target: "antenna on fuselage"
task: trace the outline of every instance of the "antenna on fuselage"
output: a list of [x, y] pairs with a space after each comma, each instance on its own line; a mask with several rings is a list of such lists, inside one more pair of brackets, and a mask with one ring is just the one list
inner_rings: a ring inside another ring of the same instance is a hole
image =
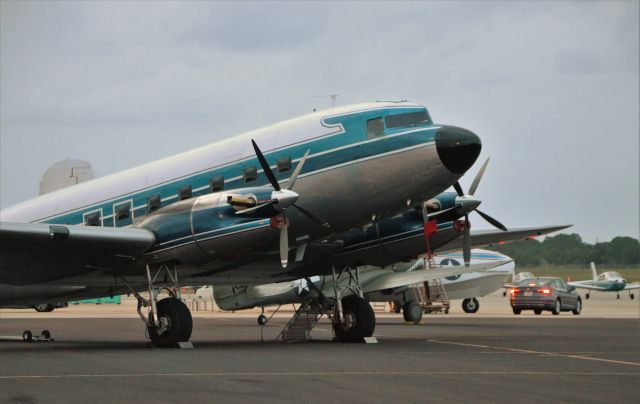
[[312, 97], [316, 98], [320, 98], [329, 97], [331, 100], [331, 108], [334, 108], [335, 106], [336, 100], [339, 95], [340, 94], [327, 94], [325, 95], [317, 95]]

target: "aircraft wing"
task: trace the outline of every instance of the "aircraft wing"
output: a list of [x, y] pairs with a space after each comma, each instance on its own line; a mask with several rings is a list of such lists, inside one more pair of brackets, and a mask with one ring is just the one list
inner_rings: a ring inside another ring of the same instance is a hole
[[592, 290], [598, 290], [603, 291], [601, 290], [606, 290], [606, 288], [595, 285], [594, 285], [592, 281], [586, 280], [588, 281], [578, 281], [568, 282], [568, 285], [573, 286], [577, 288]]
[[[573, 225], [559, 225], [557, 226], [525, 227], [521, 228], [513, 228], [505, 231], [494, 229], [470, 230], [470, 241], [472, 248], [476, 248], [516, 241], [529, 239], [564, 229]], [[463, 247], [462, 233], [458, 233], [459, 237], [437, 248], [438, 253], [443, 252], [461, 250]]]
[[0, 283], [15, 285], [34, 284], [80, 274], [94, 270], [109, 270], [130, 262], [136, 257], [148, 250], [155, 242], [155, 236], [150, 231], [134, 228], [117, 228], [65, 225], [55, 225], [36, 223], [15, 223], [1, 222], [0, 227]]
[[639, 289], [640, 287], [640, 283], [628, 283], [627, 285], [626, 283], [624, 290], [635, 289]]
[[387, 273], [378, 277], [367, 283], [361, 285], [363, 293], [375, 292], [380, 290], [394, 288], [431, 280], [438, 279], [450, 276], [487, 270], [511, 262], [511, 260], [501, 260], [483, 264], [472, 265], [468, 267], [462, 266], [450, 266], [433, 269], [428, 269], [406, 272], [399, 272]]

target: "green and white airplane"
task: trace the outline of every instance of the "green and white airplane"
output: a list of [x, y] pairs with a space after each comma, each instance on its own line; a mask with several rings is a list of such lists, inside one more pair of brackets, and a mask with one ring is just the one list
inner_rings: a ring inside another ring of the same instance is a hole
[[640, 283], [627, 283], [626, 279], [621, 276], [618, 272], [613, 271], [609, 271], [598, 274], [595, 265], [592, 261], [590, 265], [593, 276], [591, 280], [568, 282], [568, 284], [577, 288], [586, 289], [588, 290], [584, 298], [589, 299], [590, 295], [590, 291], [607, 292], [616, 292], [617, 299], [621, 298], [619, 292], [623, 290], [628, 290], [630, 299], [634, 299], [634, 294], [630, 291], [640, 288]]

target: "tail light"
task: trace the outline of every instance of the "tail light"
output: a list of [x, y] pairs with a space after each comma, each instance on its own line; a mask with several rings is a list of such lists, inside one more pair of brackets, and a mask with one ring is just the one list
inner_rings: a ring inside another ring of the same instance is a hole
[[548, 295], [551, 293], [551, 290], [547, 288], [543, 288], [545, 289], [540, 289], [539, 292], [543, 294]]
[[516, 296], [520, 291], [517, 289], [511, 289], [510, 291], [510, 295], [512, 296]]

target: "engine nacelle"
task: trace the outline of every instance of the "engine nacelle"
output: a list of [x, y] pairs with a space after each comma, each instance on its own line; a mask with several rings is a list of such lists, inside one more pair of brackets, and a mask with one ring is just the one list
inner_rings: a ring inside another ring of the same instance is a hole
[[[181, 201], [160, 209], [146, 216], [139, 222], [135, 223], [135, 227], [144, 228], [153, 232], [156, 237], [156, 244], [150, 252], [157, 261], [175, 260], [186, 264], [199, 265], [213, 260], [234, 257], [245, 253], [258, 243], [262, 243], [277, 236], [277, 230], [271, 227], [270, 218], [278, 214], [278, 209], [271, 204], [273, 191], [270, 187], [257, 187], [234, 190], [234, 192], [218, 192]], [[252, 201], [255, 201], [255, 206], [265, 206], [261, 209], [250, 210]], [[248, 213], [241, 213], [246, 209]]]

